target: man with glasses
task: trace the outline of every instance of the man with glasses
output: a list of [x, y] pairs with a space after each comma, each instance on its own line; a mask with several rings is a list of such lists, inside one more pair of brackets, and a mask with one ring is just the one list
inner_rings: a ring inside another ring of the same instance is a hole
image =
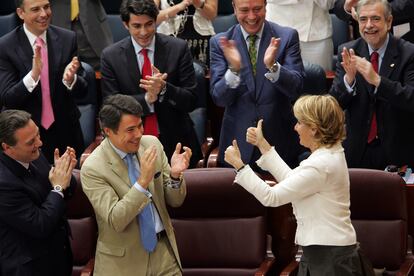
[[393, 20], [390, 4], [385, 0], [360, 0], [356, 7], [356, 14], [359, 25], [360, 38], [340, 46], [343, 50], [338, 59], [336, 75], [330, 93], [336, 97], [346, 112], [347, 137], [344, 143], [348, 167], [360, 167], [376, 169], [383, 169], [388, 165], [405, 165], [414, 166], [413, 144], [414, 134], [414, 45], [402, 39], [395, 38], [390, 32]]

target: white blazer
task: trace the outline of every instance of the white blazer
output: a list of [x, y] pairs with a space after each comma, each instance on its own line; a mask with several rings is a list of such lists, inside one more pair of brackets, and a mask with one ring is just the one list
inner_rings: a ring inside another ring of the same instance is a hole
[[332, 22], [329, 14], [329, 10], [334, 7], [335, 0], [268, 0], [266, 8], [266, 19], [281, 25], [292, 27], [298, 31], [299, 35], [300, 41], [305, 42], [322, 40], [332, 36]]
[[259, 159], [257, 163], [261, 168], [270, 172], [279, 183], [272, 188], [262, 180], [247, 166], [236, 175], [236, 182], [242, 186], [256, 197], [263, 205], [277, 207], [291, 202], [297, 222], [295, 242], [301, 246], [316, 245], [326, 245], [341, 246], [352, 245], [356, 243], [356, 234], [351, 222], [349, 206], [350, 206], [349, 176], [343, 148], [339, 143], [331, 148], [321, 148], [315, 151], [295, 169], [290, 169], [273, 148]]

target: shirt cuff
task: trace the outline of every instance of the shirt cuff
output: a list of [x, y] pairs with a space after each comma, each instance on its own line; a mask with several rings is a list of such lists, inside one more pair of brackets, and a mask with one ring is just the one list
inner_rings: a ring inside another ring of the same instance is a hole
[[64, 194], [61, 192], [54, 190], [50, 190], [53, 192], [58, 194], [63, 198], [64, 198]]
[[155, 110], [154, 105], [154, 104], [149, 102], [147, 95], [147, 92], [144, 96], [144, 98], [150, 112], [153, 113], [154, 113]]
[[31, 75], [32, 71], [28, 71], [30, 72], [23, 78], [23, 82], [27, 90], [31, 93], [35, 89], [39, 82], [40, 78], [36, 81], [33, 79]]
[[269, 70], [266, 74], [265, 72], [265, 77], [270, 81], [273, 83], [277, 82], [280, 76], [280, 72], [281, 68], [280, 70], [281, 67], [279, 63], [276, 64], [278, 64], [277, 69], [275, 72], [270, 72]]
[[225, 78], [226, 84], [227, 85], [231, 88], [233, 89], [238, 87], [240, 83], [240, 76], [237, 75], [230, 71], [230, 69], [228, 69], [225, 74]]
[[345, 76], [344, 74], [343, 80], [348, 93], [352, 93], [354, 90], [355, 85], [356, 81], [355, 79], [354, 81], [350, 86], [347, 82], [345, 78]]
[[72, 90], [75, 84], [76, 84], [77, 78], [77, 74], [75, 74], [74, 77], [74, 79], [71, 85], [69, 85], [63, 78], [62, 81], [63, 83], [68, 90]]
[[143, 193], [149, 198], [153, 197], [152, 196], [152, 195], [149, 191], [145, 189], [140, 185], [139, 184], [138, 182], [135, 182], [133, 186], [135, 188], [139, 191]]

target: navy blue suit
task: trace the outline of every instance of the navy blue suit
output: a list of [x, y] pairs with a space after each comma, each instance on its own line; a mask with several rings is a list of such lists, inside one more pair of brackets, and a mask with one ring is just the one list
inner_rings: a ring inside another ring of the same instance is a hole
[[[219, 162], [224, 164], [224, 151], [231, 144], [233, 139], [237, 140], [242, 156], [242, 160], [246, 163], [251, 163], [259, 157], [258, 153], [254, 153], [254, 147], [246, 142], [246, 132], [248, 127], [256, 126], [258, 120], [264, 118], [263, 130], [265, 138], [273, 145], [284, 160], [291, 166], [296, 166], [298, 162], [298, 156], [303, 150], [298, 141], [298, 136], [294, 130], [296, 121], [293, 115], [292, 106], [295, 101], [302, 93], [304, 71], [300, 51], [298, 34], [296, 30], [265, 21], [263, 31], [258, 50], [257, 65], [257, 71], [255, 77], [253, 74], [247, 47], [240, 25], [235, 25], [226, 32], [218, 34], [211, 38], [210, 44], [211, 50], [210, 58], [211, 78], [211, 93], [213, 101], [218, 105], [225, 108], [220, 137], [219, 150]], [[219, 38], [223, 36], [230, 40], [234, 40], [241, 55], [242, 63], [240, 74], [241, 83], [237, 88], [233, 89], [228, 86], [224, 76], [229, 67], [219, 43]], [[267, 72], [263, 60], [264, 55], [272, 37], [281, 39], [277, 54], [276, 61], [280, 63], [280, 77], [274, 84], [263, 75]]]
[[[338, 54], [336, 74], [330, 93], [337, 98], [346, 113], [347, 138], [344, 142], [346, 156], [349, 167], [367, 167], [362, 160], [367, 147], [367, 139], [370, 127], [372, 115], [375, 107], [376, 112], [378, 133], [380, 148], [384, 153], [383, 160], [375, 160], [380, 166], [376, 169], [382, 169], [387, 165], [409, 165], [414, 168], [414, 70], [414, 45], [402, 39], [397, 39], [391, 35], [379, 71], [381, 78], [380, 84], [374, 96], [374, 86], [370, 85], [358, 72], [356, 76], [356, 81], [353, 93], [347, 91], [343, 80], [345, 72], [341, 64], [343, 58]], [[368, 46], [364, 39], [360, 38], [340, 46], [338, 50], [343, 48], [354, 49], [356, 55], [370, 60]]]
[[[0, 275], [9, 276], [36, 275], [43, 276], [70, 275], [72, 267], [72, 255], [68, 238], [70, 232], [67, 221], [64, 216], [66, 205], [65, 200], [57, 193], [51, 192], [52, 186], [48, 179], [50, 166], [43, 155], [30, 164], [29, 171], [16, 161], [1, 152], [0, 157]], [[71, 188], [67, 191], [65, 199], [76, 186], [76, 181], [72, 177]]]

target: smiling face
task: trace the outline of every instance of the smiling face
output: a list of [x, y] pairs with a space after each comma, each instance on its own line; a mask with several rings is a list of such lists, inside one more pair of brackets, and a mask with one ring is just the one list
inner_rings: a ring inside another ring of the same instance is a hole
[[234, 0], [233, 3], [234, 12], [236, 16], [239, 23], [247, 33], [251, 35], [256, 34], [260, 31], [264, 23], [266, 14], [266, 0]]
[[130, 19], [128, 22], [124, 22], [124, 25], [128, 30], [130, 34], [133, 38], [140, 46], [144, 48], [149, 46], [155, 34], [156, 30], [156, 24], [155, 20], [147, 15], [137, 15], [130, 13]]
[[4, 143], [2, 144], [3, 150], [6, 154], [15, 160], [25, 163], [28, 163], [35, 160], [39, 158], [40, 152], [40, 147], [42, 146], [42, 142], [40, 138], [39, 129], [33, 121], [34, 120], [30, 120], [24, 127], [20, 128], [15, 131], [14, 136], [16, 140], [16, 144], [12, 146]]
[[113, 131], [112, 129], [105, 127], [104, 130], [106, 135], [110, 140], [113, 145], [120, 150], [126, 153], [134, 153], [138, 151], [140, 143], [140, 141], [144, 131], [143, 127], [143, 123], [141, 117], [133, 115], [127, 114], [123, 114], [120, 121], [117, 131]]
[[16, 11], [18, 16], [23, 20], [28, 30], [36, 36], [41, 35], [48, 27], [50, 23], [52, 13], [49, 1], [47, 0], [24, 0], [21, 7], [18, 7]]
[[385, 7], [380, 3], [378, 2], [373, 4], [369, 4], [362, 6], [358, 12], [359, 30], [362, 38], [375, 50], [379, 49], [384, 43], [387, 37], [387, 34], [391, 28], [392, 16], [385, 17]]

